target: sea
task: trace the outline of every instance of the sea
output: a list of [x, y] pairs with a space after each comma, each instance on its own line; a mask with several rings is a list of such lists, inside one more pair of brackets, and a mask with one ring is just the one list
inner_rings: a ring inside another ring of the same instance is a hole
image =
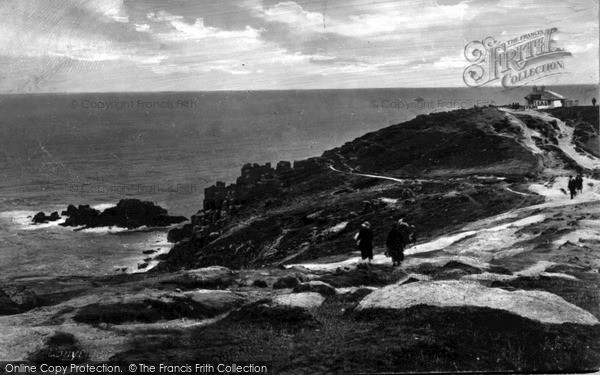
[[[94, 276], [147, 271], [139, 266], [158, 254], [168, 252], [171, 246], [166, 240], [168, 228], [128, 230], [116, 228], [75, 229], [58, 226], [61, 221], [33, 226], [30, 219], [38, 212], [63, 211], [70, 204], [86, 204], [103, 210], [126, 198], [149, 200], [167, 209], [169, 214], [189, 217], [201, 209], [204, 189], [217, 181], [234, 182], [244, 164], [299, 160], [320, 155], [326, 150], [339, 146], [369, 132], [412, 119], [417, 115], [477, 106], [525, 103], [524, 97], [532, 90], [528, 86], [510, 90], [499, 88], [447, 88], [271, 91], [36, 94], [0, 95], [0, 281], [73, 275]], [[583, 105], [590, 105], [593, 97], [600, 98], [597, 85], [547, 87], [552, 90]]]

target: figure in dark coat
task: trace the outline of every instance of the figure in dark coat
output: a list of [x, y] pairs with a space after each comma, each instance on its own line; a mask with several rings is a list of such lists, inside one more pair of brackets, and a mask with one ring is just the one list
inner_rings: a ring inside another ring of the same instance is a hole
[[395, 223], [388, 235], [386, 243], [389, 253], [392, 258], [393, 264], [395, 266], [399, 266], [404, 259], [404, 249], [409, 243], [414, 242], [413, 238], [414, 227], [406, 223], [402, 218], [396, 223]]
[[581, 175], [579, 173], [575, 179], [575, 183], [576, 191], [578, 191], [580, 193], [582, 192], [583, 184], [583, 179]]
[[386, 245], [388, 249], [388, 253], [392, 259], [393, 266], [399, 266], [404, 258], [404, 246], [405, 246], [402, 234], [400, 230], [400, 226], [398, 223], [394, 223], [390, 231], [387, 236]]
[[575, 179], [571, 176], [569, 177], [568, 188], [569, 192], [570, 190], [570, 195], [571, 199], [573, 199], [577, 193], [577, 184]]
[[361, 227], [356, 237], [357, 244], [361, 252], [361, 256], [363, 260], [368, 259], [370, 263], [373, 258], [373, 233], [370, 228], [370, 222], [364, 222]]

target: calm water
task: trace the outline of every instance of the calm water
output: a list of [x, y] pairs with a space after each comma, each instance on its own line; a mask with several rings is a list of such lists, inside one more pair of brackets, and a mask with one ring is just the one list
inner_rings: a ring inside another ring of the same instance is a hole
[[[77, 274], [111, 274], [126, 266], [133, 271], [145, 256], [140, 253], [145, 250], [168, 250], [164, 230], [123, 232], [100, 229], [75, 232], [54, 224], [30, 226], [28, 217], [40, 211], [64, 210], [69, 203], [106, 207], [128, 197], [150, 200], [168, 209], [170, 214], [190, 216], [201, 207], [203, 189], [218, 180], [233, 182], [243, 164], [297, 160], [318, 155], [368, 132], [410, 119], [420, 114], [493, 103], [498, 104], [521, 102], [530, 89], [526, 88], [503, 92], [499, 89], [393, 89], [260, 92], [87, 94], [0, 96], [0, 278]], [[599, 98], [597, 86], [566, 86], [550, 88], [565, 96], [589, 105], [593, 96]]]

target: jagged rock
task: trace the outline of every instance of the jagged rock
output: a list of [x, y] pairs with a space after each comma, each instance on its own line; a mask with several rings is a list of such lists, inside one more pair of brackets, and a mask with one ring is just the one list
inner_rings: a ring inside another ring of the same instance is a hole
[[300, 283], [299, 279], [295, 276], [289, 275], [281, 278], [276, 281], [273, 285], [273, 289], [293, 288], [300, 284]]
[[174, 228], [170, 230], [169, 231], [167, 235], [167, 240], [172, 243], [176, 243], [184, 239], [189, 238], [192, 236], [193, 232], [193, 225], [191, 224], [185, 224], [183, 227], [179, 228]]
[[161, 227], [180, 223], [188, 219], [181, 216], [168, 216], [167, 210], [148, 201], [141, 201], [137, 199], [124, 199], [119, 201], [115, 207], [108, 208], [102, 212], [91, 208], [89, 205], [81, 205], [76, 208], [70, 204], [67, 210], [62, 212], [69, 218], [60, 225], [65, 226], [78, 226], [95, 227], [116, 226], [124, 228], [138, 228], [142, 226], [155, 227]]
[[88, 205], [79, 205], [76, 209], [74, 205], [69, 205], [67, 211], [63, 211], [64, 215], [68, 216], [64, 223], [60, 224], [62, 226], [93, 226], [89, 223], [96, 223], [100, 215], [100, 211], [93, 209]]
[[46, 216], [44, 212], [40, 212], [35, 215], [32, 220], [32, 223], [38, 224], [43, 223], [47, 223], [47, 222], [60, 220], [60, 215], [56, 211], [51, 213], [51, 215], [47, 216]]
[[39, 212], [33, 217], [32, 222], [35, 223], [46, 223], [47, 221], [46, 216], [44, 212]]
[[69, 204], [67, 210], [61, 212], [61, 215], [66, 216], [71, 216], [77, 213], [78, 210], [77, 207], [71, 204]]
[[296, 286], [293, 290], [294, 293], [315, 292], [325, 296], [329, 296], [334, 295], [337, 293], [335, 288], [328, 284], [324, 282], [320, 281], [309, 281], [300, 284]]
[[325, 299], [321, 294], [312, 292], [308, 292], [304, 293], [297, 293], [281, 295], [277, 296], [273, 298], [273, 304], [286, 306], [306, 308], [306, 309], [319, 307], [323, 303]]
[[599, 324], [597, 318], [587, 311], [567, 302], [559, 296], [548, 292], [536, 290], [523, 290], [509, 291], [498, 288], [490, 288], [477, 283], [451, 280], [452, 281], [437, 281], [413, 283], [404, 285], [394, 284], [383, 288], [370, 294], [359, 303], [357, 310], [378, 309], [404, 309], [418, 305], [425, 305], [443, 307], [470, 306], [485, 307], [507, 311], [527, 318], [545, 323], [553, 324], [572, 323], [590, 325]]

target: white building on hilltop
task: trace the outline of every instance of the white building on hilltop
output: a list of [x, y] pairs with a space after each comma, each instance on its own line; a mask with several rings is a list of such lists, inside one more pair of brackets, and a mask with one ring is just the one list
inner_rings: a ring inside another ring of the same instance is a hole
[[527, 101], [527, 106], [531, 108], [543, 109], [550, 108], [565, 107], [578, 106], [578, 100], [570, 100], [559, 94], [550, 90], [546, 90], [545, 86], [542, 86], [539, 90], [536, 85], [532, 87], [532, 92], [525, 97]]

